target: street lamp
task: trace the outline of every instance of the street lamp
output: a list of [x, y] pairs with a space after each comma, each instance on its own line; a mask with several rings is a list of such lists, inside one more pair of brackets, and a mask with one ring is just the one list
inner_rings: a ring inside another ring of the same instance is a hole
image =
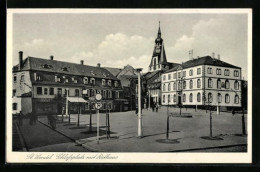
[[136, 69], [138, 73], [138, 137], [141, 138], [142, 136], [142, 124], [141, 109], [141, 74], [142, 68], [138, 68]]

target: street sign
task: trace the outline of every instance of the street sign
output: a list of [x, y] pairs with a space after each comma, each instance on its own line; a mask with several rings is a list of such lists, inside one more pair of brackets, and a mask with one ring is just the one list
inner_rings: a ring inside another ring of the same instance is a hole
[[95, 103], [95, 105], [96, 109], [100, 109], [102, 107], [102, 103], [99, 102]]
[[102, 99], [102, 95], [99, 93], [97, 93], [95, 97], [97, 101], [100, 101]]

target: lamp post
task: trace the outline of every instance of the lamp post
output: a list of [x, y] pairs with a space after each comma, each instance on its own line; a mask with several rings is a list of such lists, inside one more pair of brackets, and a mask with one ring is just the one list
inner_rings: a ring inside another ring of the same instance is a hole
[[142, 68], [137, 68], [139, 69], [136, 69], [138, 73], [138, 137], [141, 138], [142, 136], [142, 124], [141, 109], [141, 74]]
[[168, 140], [169, 136], [169, 101], [170, 101], [168, 97], [167, 103], [168, 101], [167, 106], [167, 126], [166, 131], [167, 129], [166, 134], [166, 140]]
[[65, 117], [68, 117], [68, 88], [64, 89], [66, 90], [66, 113]]

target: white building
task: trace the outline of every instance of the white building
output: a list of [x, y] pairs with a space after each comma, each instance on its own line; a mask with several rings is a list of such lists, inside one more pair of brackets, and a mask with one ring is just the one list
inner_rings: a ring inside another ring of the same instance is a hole
[[190, 60], [169, 70], [162, 74], [162, 88], [161, 86], [162, 94], [162, 105], [174, 105], [193, 106], [202, 106], [209, 105], [222, 107], [241, 107], [241, 68], [214, 58], [206, 56], [191, 60]]

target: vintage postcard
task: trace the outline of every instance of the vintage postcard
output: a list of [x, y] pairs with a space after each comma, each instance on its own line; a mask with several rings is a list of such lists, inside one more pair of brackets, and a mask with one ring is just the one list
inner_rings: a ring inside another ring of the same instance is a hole
[[246, 9], [54, 9], [7, 9], [7, 37], [6, 124], [7, 128], [6, 139], [6, 163], [251, 163], [252, 159], [252, 9]]

